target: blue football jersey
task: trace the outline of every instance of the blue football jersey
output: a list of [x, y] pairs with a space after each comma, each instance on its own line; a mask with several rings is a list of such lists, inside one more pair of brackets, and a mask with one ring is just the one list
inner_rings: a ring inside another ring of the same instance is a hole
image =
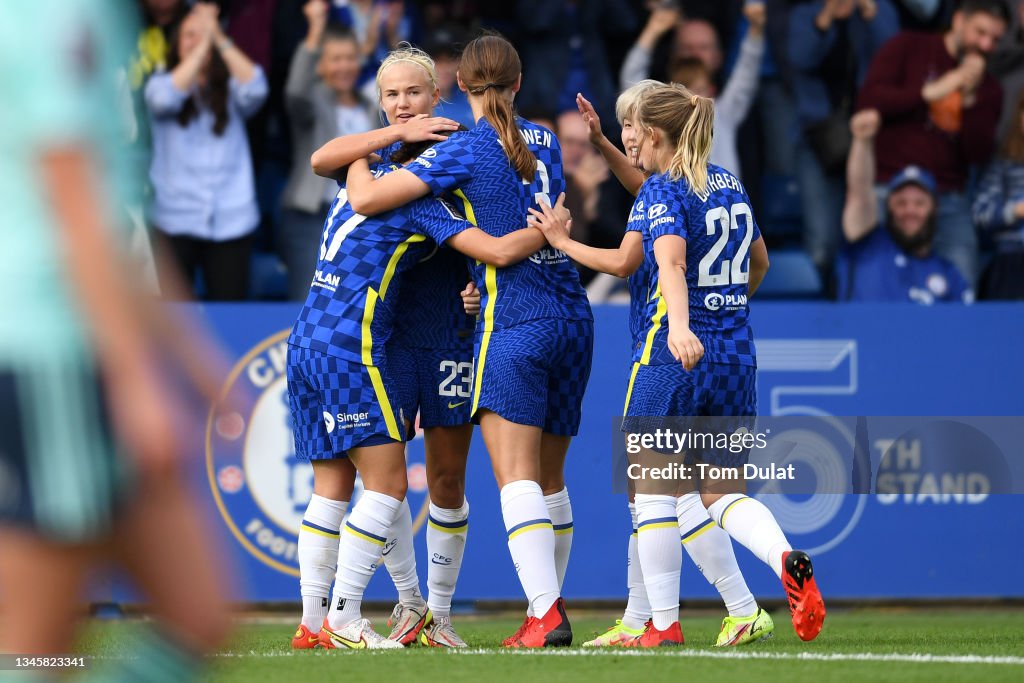
[[[399, 294], [398, 310], [402, 313], [396, 319], [392, 339], [395, 343], [414, 348], [427, 349], [452, 349], [471, 342], [476, 320], [465, 313], [459, 293], [473, 277], [473, 272], [466, 257], [456, 251], [440, 246], [405, 274]], [[377, 151], [384, 163], [389, 163], [393, 155], [403, 144], [399, 141]]]
[[686, 277], [691, 331], [701, 340], [705, 350], [705, 358], [711, 362], [756, 365], [753, 335], [748, 320], [749, 247], [760, 235], [745, 189], [731, 172], [709, 163], [707, 195], [694, 193], [685, 180], [671, 181], [664, 173], [654, 176], [646, 182], [641, 192], [646, 210], [644, 226], [649, 295], [644, 316], [644, 338], [634, 355], [634, 360], [646, 364], [674, 362], [667, 346], [667, 309], [661, 291], [653, 247], [656, 240], [665, 235], [677, 235], [686, 240]]
[[907, 254], [894, 242], [884, 226], [878, 226], [872, 233], [845, 249], [838, 260], [836, 272], [839, 300], [863, 302], [913, 302], [922, 304], [945, 303], [972, 303], [974, 298], [973, 291], [955, 266], [946, 259], [934, 254], [922, 258]]
[[[309, 294], [288, 340], [290, 344], [369, 365], [379, 365], [385, 360], [384, 345], [391, 336], [398, 307], [400, 283], [404, 274], [439, 244], [471, 226], [451, 205], [441, 199], [422, 198], [391, 211], [369, 218], [353, 211], [347, 200], [347, 191], [342, 189], [333, 203], [326, 220], [318, 261]], [[374, 173], [379, 176], [395, 167], [378, 167]]]
[[392, 341], [405, 346], [421, 349], [450, 349], [472, 344], [476, 318], [465, 313], [460, 292], [473, 277], [469, 259], [453, 249], [439, 246], [405, 274], [398, 298], [399, 315], [396, 319]]
[[[551, 204], [566, 189], [558, 140], [551, 131], [521, 119], [517, 120], [521, 133], [537, 159], [537, 172], [533, 183], [526, 183], [519, 178], [505, 154], [496, 131], [482, 118], [474, 129], [457, 134], [427, 150], [407, 168], [427, 184], [436, 196], [452, 190], [463, 201], [466, 219], [495, 237], [526, 227], [529, 207], [540, 202]], [[546, 247], [521, 262], [503, 269], [477, 264], [474, 278], [482, 294], [481, 330], [489, 331], [536, 319], [592, 320], [589, 303], [573, 264], [564, 252]]]
[[[631, 338], [631, 344], [633, 349], [642, 344], [645, 325], [645, 314], [648, 297], [649, 271], [645, 257], [634, 272], [628, 277], [627, 282], [630, 298], [629, 326]], [[644, 220], [646, 216], [642, 189], [636, 198], [629, 215], [625, 232], [635, 232], [644, 233]]]

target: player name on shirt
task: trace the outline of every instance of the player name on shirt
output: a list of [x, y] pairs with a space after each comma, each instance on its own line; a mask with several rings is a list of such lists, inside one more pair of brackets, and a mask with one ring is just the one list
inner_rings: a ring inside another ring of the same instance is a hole
[[553, 134], [546, 129], [520, 128], [520, 132], [525, 142], [529, 145], [537, 145], [547, 147], [552, 147]]
[[710, 197], [711, 193], [720, 190], [728, 189], [745, 194], [745, 190], [740, 182], [734, 175], [727, 173], [711, 173], [708, 177], [707, 192], [695, 192], [702, 203], [706, 203]]

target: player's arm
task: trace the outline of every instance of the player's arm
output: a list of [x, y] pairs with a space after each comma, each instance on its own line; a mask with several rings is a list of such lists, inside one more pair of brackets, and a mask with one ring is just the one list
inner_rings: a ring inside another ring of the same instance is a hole
[[[499, 237], [495, 237], [476, 227], [471, 227], [447, 239], [446, 244], [466, 255], [486, 264], [501, 268], [517, 263], [542, 248], [547, 242], [543, 233], [535, 227], [529, 227], [515, 231]], [[571, 226], [571, 217], [568, 210], [564, 208], [565, 192], [559, 194], [555, 207], [546, 210], [554, 219]]]
[[530, 208], [531, 224], [542, 232], [551, 246], [568, 254], [573, 260], [592, 270], [606, 273], [619, 277], [627, 277], [636, 271], [643, 259], [642, 234], [636, 231], [626, 232], [619, 247], [614, 249], [597, 248], [574, 241], [570, 236], [571, 221], [567, 221], [546, 205], [540, 204], [540, 211]]
[[688, 289], [686, 281], [686, 240], [677, 234], [663, 234], [654, 241], [654, 254], [658, 268], [660, 289], [666, 305], [668, 320], [668, 347], [674, 358], [682, 363], [684, 368], [688, 371], [692, 370], [704, 354], [704, 349], [700, 341], [689, 328]]
[[871, 232], [878, 225], [878, 206], [874, 191], [875, 171], [874, 139], [880, 126], [880, 117], [878, 111], [869, 109], [857, 112], [851, 119], [850, 126], [853, 137], [847, 163], [847, 192], [842, 218], [842, 229], [847, 241], [851, 243], [857, 242]]
[[603, 133], [599, 117], [592, 104], [581, 94], [577, 94], [577, 105], [581, 115], [588, 126], [590, 140], [604, 158], [610, 169], [622, 185], [631, 195], [636, 196], [646, 177], [639, 169], [635, 168], [626, 155], [613, 144]]
[[375, 179], [369, 169], [368, 161], [364, 158], [353, 161], [349, 167], [347, 180], [348, 200], [354, 211], [363, 215], [372, 216], [394, 209], [420, 197], [430, 194], [431, 190], [429, 185], [405, 168], [399, 169]]
[[153, 351], [148, 344], [145, 323], [132, 299], [132, 284], [128, 279], [118, 251], [107, 227], [109, 218], [99, 198], [103, 196], [93, 160], [82, 147], [68, 146], [46, 150], [38, 160], [59, 231], [70, 289], [76, 297], [97, 352], [99, 364], [108, 393], [112, 415], [121, 437], [142, 466], [144, 474], [166, 473], [175, 460], [177, 439], [168, 407], [168, 398], [160, 380]]
[[758, 239], [751, 243], [750, 248], [748, 295], [753, 296], [763, 280], [769, 268], [769, 262], [767, 250], [765, 243], [762, 237], [758, 237]]
[[448, 239], [447, 245], [480, 262], [500, 268], [504, 268], [519, 262], [536, 252], [547, 243], [541, 231], [531, 227], [523, 228], [499, 237], [495, 237], [476, 227], [470, 227]]
[[440, 132], [458, 130], [459, 123], [443, 117], [430, 117], [420, 115], [404, 124], [393, 124], [384, 128], [335, 138], [325, 144], [313, 153], [310, 160], [312, 169], [317, 175], [338, 180], [344, 177], [343, 171], [356, 160], [368, 157], [376, 152], [397, 142], [417, 142], [431, 140], [441, 141], [448, 138]]

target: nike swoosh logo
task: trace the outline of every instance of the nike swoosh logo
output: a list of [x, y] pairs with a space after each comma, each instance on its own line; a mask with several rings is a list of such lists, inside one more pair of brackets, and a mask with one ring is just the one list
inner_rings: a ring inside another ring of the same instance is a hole
[[432, 558], [432, 563], [444, 566], [447, 566], [451, 564], [451, 562], [440, 562], [435, 559]]
[[396, 546], [397, 545], [393, 545], [387, 548], [386, 548], [382, 551], [382, 555], [385, 556], [389, 554]]
[[337, 641], [349, 648], [354, 649], [366, 649], [367, 646], [364, 638], [361, 637], [359, 641], [351, 641], [340, 636], [332, 633], [332, 637]]
[[453, 409], [465, 404], [468, 401], [461, 401], [463, 402], [456, 403], [454, 404], [450, 402], [448, 403], [448, 407], [449, 409]]

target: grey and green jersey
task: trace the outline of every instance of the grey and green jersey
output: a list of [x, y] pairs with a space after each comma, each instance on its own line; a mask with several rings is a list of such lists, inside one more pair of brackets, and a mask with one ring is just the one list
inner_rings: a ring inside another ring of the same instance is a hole
[[111, 227], [128, 196], [126, 189], [132, 177], [142, 177], [125, 166], [121, 133], [125, 112], [118, 86], [126, 65], [128, 41], [136, 33], [124, 18], [133, 16], [134, 3], [111, 0], [36, 0], [0, 3], [0, 137], [0, 315], [0, 362], [85, 350], [85, 334], [69, 286], [58, 225], [53, 212], [51, 197], [62, 189], [46, 187], [39, 160], [47, 151], [71, 147], [87, 149], [97, 162], [99, 187], [107, 194], [103, 203], [110, 209]]

